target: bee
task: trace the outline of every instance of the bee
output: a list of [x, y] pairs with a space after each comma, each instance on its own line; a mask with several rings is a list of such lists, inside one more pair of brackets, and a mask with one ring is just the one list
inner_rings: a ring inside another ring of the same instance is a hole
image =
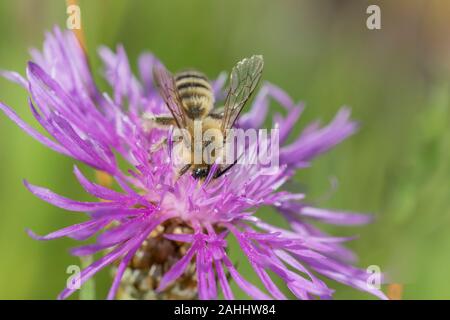
[[[261, 77], [264, 62], [262, 55], [256, 55], [243, 59], [234, 66], [230, 74], [228, 91], [222, 108], [216, 108], [211, 84], [203, 73], [193, 70], [184, 71], [173, 75], [160, 63], [153, 70], [154, 79], [160, 93], [171, 115], [160, 115], [152, 117], [152, 121], [161, 126], [174, 126], [188, 131], [193, 138], [194, 134], [194, 123], [200, 120], [203, 134], [206, 130], [215, 129], [221, 133], [219, 138], [225, 141], [227, 132], [233, 127], [247, 101], [255, 89]], [[203, 180], [208, 176], [215, 160], [222, 155], [220, 151], [212, 155], [212, 161], [203, 161], [194, 164], [191, 160], [179, 170], [179, 177], [191, 170], [191, 175], [196, 179]], [[220, 177], [235, 164], [237, 159], [232, 164], [226, 167], [220, 166], [214, 175], [214, 179]], [[210, 141], [201, 141], [202, 147], [206, 147]], [[193, 148], [189, 151], [193, 153]]]

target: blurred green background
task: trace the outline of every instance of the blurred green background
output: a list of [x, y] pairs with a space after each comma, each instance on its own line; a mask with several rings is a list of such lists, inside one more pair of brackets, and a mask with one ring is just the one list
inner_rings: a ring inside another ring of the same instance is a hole
[[[325, 207], [372, 213], [377, 217], [374, 224], [359, 228], [324, 227], [335, 235], [358, 234], [361, 238], [349, 244], [360, 257], [359, 266], [379, 265], [383, 271], [389, 272], [393, 281], [405, 284], [403, 298], [408, 299], [450, 299], [450, 123], [449, 98], [450, 44], [448, 36], [450, 28], [450, 3], [443, 1], [360, 1], [290, 0], [164, 1], [80, 0], [81, 16], [89, 53], [97, 78], [100, 64], [95, 49], [103, 43], [111, 47], [123, 42], [134, 67], [140, 51], [151, 50], [173, 70], [191, 66], [203, 70], [211, 77], [229, 68], [241, 58], [256, 53], [264, 54], [265, 61], [264, 79], [282, 87], [296, 100], [305, 101], [307, 108], [296, 131], [313, 119], [330, 120], [343, 104], [351, 106], [354, 119], [361, 121], [361, 131], [337, 148], [315, 161], [313, 166], [298, 175], [299, 183], [307, 188], [309, 200]], [[39, 200], [26, 191], [22, 183], [23, 178], [76, 199], [88, 199], [72, 175], [73, 160], [54, 153], [34, 141], [1, 114], [0, 128], [0, 299], [53, 299], [66, 283], [68, 265], [80, 263], [66, 251], [76, 243], [66, 239], [43, 243], [29, 239], [24, 230], [29, 227], [41, 235], [82, 220], [82, 215], [63, 211]], [[44, 32], [56, 24], [65, 27], [66, 3], [61, 0], [2, 0], [0, 4], [0, 68], [24, 72], [29, 47], [41, 47]], [[28, 110], [25, 91], [0, 79], [0, 98], [31, 123], [36, 124]], [[381, 7], [382, 30], [366, 29], [366, 6], [376, 3]], [[337, 299], [365, 299], [371, 296], [347, 287], [331, 284], [337, 291]], [[110, 283], [108, 270], [97, 276], [98, 296], [103, 298]], [[330, 179], [338, 179], [338, 188], [329, 199]], [[251, 273], [249, 267], [242, 263], [239, 268], [244, 274]], [[277, 219], [272, 213], [264, 212], [271, 220]], [[240, 255], [234, 254], [233, 260], [238, 260]]]

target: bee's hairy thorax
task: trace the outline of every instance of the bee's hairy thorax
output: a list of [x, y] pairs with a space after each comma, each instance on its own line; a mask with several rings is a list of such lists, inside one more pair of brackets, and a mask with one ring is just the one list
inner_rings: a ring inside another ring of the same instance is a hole
[[214, 102], [214, 98], [211, 86], [208, 81], [207, 77], [198, 71], [190, 70], [188, 71], [181, 72], [175, 75], [175, 82], [179, 95], [187, 116], [191, 119], [202, 119], [208, 115], [213, 107]]

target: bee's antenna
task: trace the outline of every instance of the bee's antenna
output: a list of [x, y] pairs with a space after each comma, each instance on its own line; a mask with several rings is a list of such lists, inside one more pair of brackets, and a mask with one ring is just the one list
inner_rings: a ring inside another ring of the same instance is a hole
[[183, 175], [190, 169], [191, 165], [192, 164], [188, 164], [183, 167], [181, 169], [179, 173], [179, 177], [181, 177]]

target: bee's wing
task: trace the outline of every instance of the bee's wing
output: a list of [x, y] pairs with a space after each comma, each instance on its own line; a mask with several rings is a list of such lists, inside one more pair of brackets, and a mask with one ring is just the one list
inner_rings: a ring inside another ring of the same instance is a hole
[[181, 129], [186, 127], [186, 121], [185, 114], [183, 109], [181, 100], [172, 75], [162, 64], [160, 64], [154, 67], [153, 72], [154, 79], [157, 85], [159, 92], [167, 106], [173, 117], [178, 127]]
[[230, 86], [225, 100], [223, 117], [221, 129], [225, 137], [226, 130], [231, 128], [233, 126], [243, 107], [251, 95], [258, 83], [262, 73], [264, 61], [262, 55], [255, 55], [253, 56], [242, 60], [233, 68], [230, 76], [229, 85]]

